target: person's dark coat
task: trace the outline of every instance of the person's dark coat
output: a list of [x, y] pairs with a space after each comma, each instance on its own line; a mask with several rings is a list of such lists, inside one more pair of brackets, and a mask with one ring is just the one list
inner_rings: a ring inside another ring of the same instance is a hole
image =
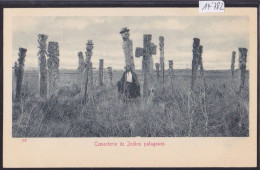
[[120, 81], [118, 81], [117, 85], [119, 93], [124, 94], [128, 96], [128, 98], [135, 98], [140, 96], [140, 85], [136, 74], [132, 71], [130, 71], [132, 74], [132, 81], [130, 87], [128, 84], [127, 86], [126, 80], [126, 76], [127, 72], [126, 70], [123, 74], [123, 75]]

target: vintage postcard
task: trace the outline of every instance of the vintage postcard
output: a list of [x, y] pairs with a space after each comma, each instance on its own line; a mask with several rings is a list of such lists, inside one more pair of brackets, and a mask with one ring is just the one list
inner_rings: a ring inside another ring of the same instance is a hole
[[8, 8], [4, 8], [4, 15], [4, 114], [3, 159], [4, 167], [252, 167], [256, 167], [257, 131], [257, 8], [227, 8], [221, 13], [200, 13], [198, 8]]

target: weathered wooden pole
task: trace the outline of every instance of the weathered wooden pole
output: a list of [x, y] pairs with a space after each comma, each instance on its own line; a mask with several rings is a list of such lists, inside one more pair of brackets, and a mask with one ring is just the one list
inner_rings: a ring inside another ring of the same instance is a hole
[[47, 96], [47, 68], [46, 59], [47, 51], [46, 53], [47, 48], [47, 44], [46, 44], [48, 36], [43, 34], [39, 34], [38, 36], [38, 40], [39, 46], [38, 45], [39, 50], [38, 54], [39, 58], [38, 57], [39, 69], [39, 93], [42, 98], [46, 98]]
[[77, 70], [79, 74], [77, 75], [79, 75], [78, 78], [79, 78], [78, 80], [80, 84], [81, 91], [82, 95], [84, 91], [84, 81], [85, 83], [84, 78], [84, 74], [85, 64], [86, 66], [84, 59], [83, 53], [82, 52], [78, 52], [78, 60], [79, 58], [78, 62], [78, 66]]
[[247, 55], [247, 51], [249, 51], [245, 48], [241, 48], [237, 49], [239, 50], [239, 61], [240, 77], [240, 91], [244, 88], [245, 80], [246, 69]]
[[48, 56], [49, 58], [47, 59], [48, 75], [48, 95], [50, 96], [55, 94], [57, 90], [58, 86], [59, 72], [59, 57], [58, 59], [59, 53], [59, 47], [58, 42], [54, 42], [52, 41], [48, 43]]
[[84, 79], [84, 98], [83, 98], [85, 102], [87, 100], [88, 86], [90, 84], [91, 89], [92, 87], [93, 82], [90, 82], [94, 79], [90, 78], [89, 80], [90, 75], [92, 72], [92, 67], [91, 58], [93, 54], [92, 49], [93, 51], [94, 45], [92, 40], [88, 40], [86, 44], [86, 57], [85, 64], [84, 73], [83, 77], [84, 75], [83, 81]]
[[108, 73], [109, 82], [110, 86], [112, 83], [113, 75], [112, 71], [112, 67], [107, 67]]
[[16, 96], [16, 82], [17, 84], [16, 70], [18, 69], [18, 65], [16, 61], [13, 68], [12, 66], [13, 71], [12, 72], [12, 79], [13, 77], [12, 82], [12, 99], [15, 100]]
[[88, 40], [87, 44], [86, 45], [86, 62], [85, 60], [86, 66], [86, 72], [85, 76], [88, 77], [88, 79], [87, 77], [88, 82], [86, 82], [86, 87], [89, 83], [90, 88], [94, 87], [93, 86], [93, 75], [92, 64], [91, 60], [93, 53], [94, 43], [93, 45], [93, 40]]
[[172, 90], [172, 94], [173, 92], [173, 60], [169, 60], [168, 63], [169, 61], [169, 74], [171, 82]]
[[102, 59], [100, 59], [99, 66], [99, 86], [103, 86], [104, 82], [103, 84], [103, 64], [104, 60]]
[[161, 36], [159, 38], [160, 54], [160, 76], [163, 83], [164, 81], [164, 72], [165, 68], [164, 63], [164, 38], [165, 37]]
[[130, 30], [126, 27], [125, 27], [121, 29], [120, 33], [122, 37], [123, 41], [122, 43], [122, 47], [124, 52], [125, 58], [125, 65], [127, 65], [131, 66], [131, 67], [134, 72], [135, 68], [133, 56], [133, 45], [132, 40], [129, 39], [130, 34], [129, 32]]
[[155, 46], [152, 42], [151, 44], [152, 36], [151, 34], [145, 34], [143, 37], [143, 48], [137, 47], [135, 52], [135, 56], [138, 57], [143, 56], [142, 65], [142, 70], [144, 79], [143, 88], [143, 95], [146, 96], [150, 94], [150, 89], [152, 85], [152, 81], [153, 65], [150, 64], [152, 63], [151, 61], [152, 55], [156, 55], [156, 44]]
[[191, 90], [194, 90], [195, 82], [196, 80], [198, 67], [199, 63], [199, 59], [200, 51], [199, 52], [200, 44], [200, 39], [196, 38], [194, 38], [193, 41], [193, 53], [192, 68], [192, 75], [191, 86]]
[[157, 80], [159, 83], [160, 79], [160, 72], [159, 67], [160, 69], [160, 64], [159, 63], [155, 63], [156, 71]]
[[27, 50], [28, 49], [23, 48], [19, 48], [19, 51], [18, 56], [19, 56], [18, 60], [18, 64], [15, 68], [16, 84], [16, 99], [20, 99], [21, 95], [22, 82], [23, 78], [24, 70], [24, 63]]
[[234, 74], [235, 60], [236, 56], [236, 52], [234, 50], [232, 53], [231, 66], [231, 72], [232, 78]]

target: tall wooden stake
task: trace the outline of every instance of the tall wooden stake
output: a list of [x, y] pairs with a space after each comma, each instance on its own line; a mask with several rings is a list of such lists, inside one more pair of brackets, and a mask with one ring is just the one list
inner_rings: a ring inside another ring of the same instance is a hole
[[113, 74], [112, 71], [112, 67], [108, 67], [107, 70], [108, 70], [109, 84], [112, 85]]
[[17, 89], [16, 84], [17, 83], [16, 70], [18, 69], [18, 65], [16, 61], [14, 67], [11, 68], [13, 68], [12, 75], [13, 79], [12, 80], [12, 99], [15, 100], [16, 98], [16, 87]]
[[192, 76], [191, 85], [191, 89], [194, 90], [195, 83], [197, 75], [198, 64], [199, 56], [199, 51], [200, 39], [196, 38], [194, 38], [193, 41], [193, 53], [192, 68]]
[[168, 63], [169, 61], [169, 74], [171, 82], [172, 90], [172, 94], [173, 92], [173, 60], [169, 60]]
[[18, 57], [19, 55], [18, 62], [18, 66], [15, 67], [16, 84], [16, 99], [20, 99], [21, 95], [21, 90], [23, 78], [24, 70], [24, 63], [27, 50], [28, 49], [23, 48], [19, 48], [19, 50]]
[[93, 45], [93, 40], [88, 40], [86, 48], [86, 62], [85, 60], [86, 66], [86, 75], [84, 75], [90, 78], [86, 79], [89, 81], [87, 83], [86, 81], [86, 85], [87, 87], [89, 83], [91, 89], [93, 86], [93, 75], [92, 64], [91, 60], [93, 53], [94, 43]]
[[203, 78], [204, 87], [206, 90], [206, 83], [204, 73], [203, 62], [202, 60], [203, 46], [200, 45], [200, 39], [196, 38], [194, 38], [193, 41], [194, 41], [193, 44], [193, 52], [192, 69], [192, 75], [191, 86], [191, 90], [194, 90], [195, 85], [197, 76], [197, 72], [199, 66], [200, 68], [200, 73]]
[[131, 66], [131, 67], [134, 72], [135, 68], [133, 56], [133, 45], [132, 40], [129, 39], [130, 34], [129, 32], [130, 30], [126, 27], [125, 27], [121, 29], [120, 33], [122, 37], [123, 41], [122, 45], [125, 56], [125, 65], [127, 65]]
[[48, 91], [49, 91], [48, 95], [50, 96], [55, 95], [56, 92], [58, 87], [59, 71], [59, 57], [58, 59], [59, 53], [59, 47], [58, 42], [49, 42], [48, 47], [48, 56], [49, 58], [47, 59], [48, 73]]
[[47, 51], [46, 53], [47, 47], [47, 40], [48, 36], [43, 34], [39, 34], [38, 36], [38, 40], [39, 46], [38, 45], [39, 50], [38, 54], [39, 58], [38, 57], [39, 69], [39, 93], [42, 98], [46, 98], [47, 96], [47, 68], [46, 59]]
[[104, 85], [103, 80], [103, 64], [104, 60], [102, 59], [100, 59], [99, 66], [99, 86], [103, 86]]
[[77, 70], [79, 74], [78, 80], [80, 84], [81, 92], [82, 95], [83, 93], [85, 88], [84, 87], [85, 82], [84, 79], [84, 70], [86, 66], [84, 59], [83, 53], [82, 52], [78, 52], [78, 60], [79, 58], [78, 62], [78, 66]]
[[159, 38], [160, 54], [160, 76], [162, 80], [163, 84], [164, 82], [164, 71], [165, 70], [164, 66], [165, 68], [164, 63], [164, 38], [165, 37], [161, 36]]
[[243, 88], [244, 88], [245, 82], [246, 67], [247, 57], [247, 51], [249, 51], [245, 48], [241, 48], [237, 49], [239, 50], [239, 60], [240, 76], [240, 93]]
[[234, 50], [232, 53], [231, 66], [231, 72], [232, 78], [234, 74], [235, 60], [236, 56], [236, 52]]
[[[93, 81], [92, 83], [91, 81], [93, 80], [90, 75], [92, 72], [92, 65], [91, 58], [93, 54], [92, 49], [93, 51], [94, 45], [92, 40], [88, 40], [86, 48], [86, 58], [84, 72], [84, 88], [85, 86], [84, 91], [84, 101], [86, 101], [87, 97], [88, 89], [88, 85], [89, 83], [92, 88]], [[89, 76], [90, 77], [90, 84], [89, 82]]]

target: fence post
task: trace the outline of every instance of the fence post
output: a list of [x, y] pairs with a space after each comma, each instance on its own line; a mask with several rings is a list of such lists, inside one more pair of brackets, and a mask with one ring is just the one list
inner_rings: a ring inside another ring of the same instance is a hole
[[47, 53], [46, 51], [47, 45], [46, 43], [48, 36], [43, 34], [39, 34], [38, 36], [38, 40], [39, 46], [38, 45], [39, 50], [38, 54], [39, 58], [38, 57], [39, 69], [39, 91], [40, 97], [45, 98], [47, 97], [47, 72], [46, 57]]
[[21, 95], [22, 82], [23, 78], [24, 70], [24, 63], [27, 50], [28, 49], [23, 48], [19, 48], [19, 51], [18, 56], [19, 56], [18, 60], [18, 64], [15, 68], [16, 84], [16, 99], [20, 99]]
[[152, 78], [153, 70], [152, 59], [152, 55], [156, 55], [156, 44], [155, 46], [152, 42], [151, 44], [152, 36], [151, 34], [145, 34], [143, 37], [143, 48], [137, 47], [135, 52], [135, 56], [138, 57], [143, 56], [142, 61], [142, 70], [144, 79], [143, 88], [143, 95], [146, 96], [150, 94], [150, 89], [152, 85], [152, 81], [153, 77]]
[[236, 52], [234, 50], [232, 53], [231, 66], [231, 72], [232, 78], [234, 74], [235, 60], [236, 56]]
[[108, 72], [109, 84], [112, 85], [113, 74], [112, 71], [112, 67], [107, 67]]
[[100, 59], [99, 66], [99, 86], [103, 86], [104, 82], [103, 84], [103, 64], [104, 60], [102, 59]]

